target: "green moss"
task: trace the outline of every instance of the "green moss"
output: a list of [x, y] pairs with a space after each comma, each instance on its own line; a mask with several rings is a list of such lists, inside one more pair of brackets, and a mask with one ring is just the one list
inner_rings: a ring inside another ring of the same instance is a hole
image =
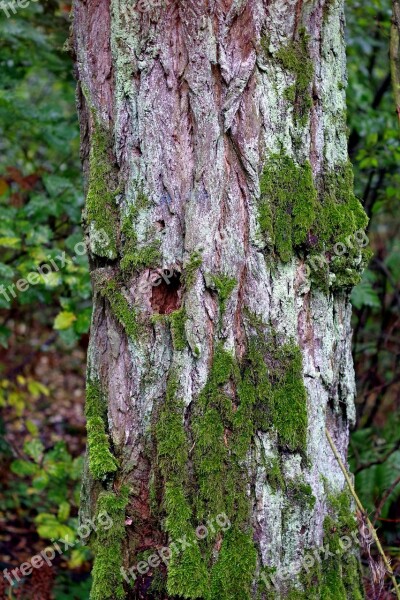
[[275, 490], [280, 489], [284, 489], [285, 485], [280, 463], [280, 457], [275, 457], [277, 458], [272, 458], [267, 462], [266, 467], [267, 477], [269, 485]]
[[87, 382], [86, 403], [85, 411], [87, 420], [87, 440], [89, 456], [89, 469], [92, 475], [95, 480], [103, 480], [109, 475], [117, 471], [118, 467], [118, 463], [110, 450], [110, 444], [109, 437], [106, 432], [106, 414], [107, 410], [105, 401], [98, 382]]
[[354, 547], [353, 537], [357, 532], [357, 524], [351, 504], [349, 492], [345, 491], [336, 496], [330, 495], [328, 499], [330, 504], [330, 514], [324, 519], [324, 547], [328, 546], [332, 554], [323, 565], [322, 574], [321, 599], [326, 600], [342, 599], [361, 600], [365, 599], [362, 583], [359, 559], [354, 548], [348, 548], [341, 541], [348, 537]]
[[190, 256], [187, 262], [184, 267], [184, 281], [187, 289], [190, 289], [194, 285], [198, 269], [202, 266], [202, 257], [200, 252], [194, 251]]
[[[323, 179], [319, 208], [316, 221], [313, 226], [314, 244], [314, 250], [324, 253], [329, 251], [329, 272], [333, 277], [328, 275], [328, 283], [334, 288], [352, 287], [360, 281], [360, 275], [372, 255], [369, 248], [361, 248], [353, 235], [357, 232], [364, 231], [368, 223], [368, 218], [361, 204], [354, 194], [352, 165], [348, 163], [326, 173]], [[311, 277], [316, 284], [320, 283], [325, 284], [327, 280], [326, 274], [327, 268], [321, 260], [322, 270], [326, 272], [321, 283], [321, 275], [316, 268], [311, 268]], [[340, 257], [343, 248], [347, 250]]]
[[98, 256], [113, 259], [117, 257], [117, 239], [118, 225], [115, 198], [116, 190], [112, 180], [113, 172], [111, 147], [112, 149], [112, 141], [110, 135], [99, 123], [94, 117], [89, 163], [89, 172], [88, 189], [86, 201], [86, 218], [89, 229], [92, 252]]
[[87, 440], [89, 455], [89, 466], [92, 476], [97, 480], [103, 480], [110, 474], [118, 470], [118, 463], [110, 451], [110, 447], [109, 436], [106, 434], [104, 420], [99, 417], [93, 417], [87, 420]]
[[302, 366], [302, 357], [300, 349], [294, 343], [290, 342], [273, 349], [274, 358], [278, 363], [275, 369], [271, 369], [272, 389], [272, 423], [278, 434], [279, 444], [292, 451], [305, 452], [307, 439], [307, 396], [303, 381]]
[[[180, 400], [178, 379], [174, 371], [170, 374], [164, 401], [155, 419], [154, 429], [157, 452], [157, 468], [163, 480], [162, 509], [165, 515], [164, 527], [171, 539], [178, 539], [185, 535], [193, 544], [182, 552], [173, 552], [168, 568], [167, 589], [170, 596], [216, 600], [250, 599], [257, 563], [257, 553], [252, 536], [250, 499], [248, 495], [251, 473], [247, 462], [254, 436], [261, 423], [266, 430], [276, 427], [281, 447], [293, 451], [305, 452], [306, 412], [305, 390], [302, 383], [301, 356], [299, 349], [291, 343], [281, 344], [273, 333], [270, 339], [260, 343], [259, 337], [255, 335], [241, 364], [220, 342], [215, 347], [208, 379], [196, 402], [191, 404], [186, 434], [184, 402]], [[194, 540], [195, 525], [215, 518], [219, 514], [226, 514], [231, 523], [231, 528], [223, 533], [209, 529], [208, 536], [201, 542]], [[311, 509], [314, 501], [310, 487], [304, 482], [300, 481], [291, 487], [291, 502]], [[272, 486], [285, 488], [278, 458], [268, 464], [268, 476]], [[222, 542], [220, 549], [216, 554], [216, 544]], [[303, 403], [301, 409], [298, 404], [299, 397]]]
[[285, 94], [288, 100], [294, 103], [294, 115], [296, 123], [303, 126], [307, 123], [310, 110], [312, 106], [311, 87], [314, 74], [314, 70], [313, 63], [309, 55], [308, 45], [309, 37], [304, 28], [299, 31], [298, 38], [292, 41], [285, 47], [278, 50], [276, 57], [283, 69], [292, 73], [295, 77], [295, 82], [290, 92]]
[[234, 527], [225, 534], [217, 563], [212, 571], [210, 600], [251, 600], [251, 589], [257, 562], [257, 552], [254, 545], [251, 532], [241, 530]]
[[292, 85], [290, 86], [289, 86], [285, 89], [283, 94], [286, 99], [292, 104], [294, 104], [296, 99], [296, 85]]
[[135, 204], [130, 206], [122, 221], [121, 231], [123, 235], [124, 245], [124, 255], [120, 263], [121, 269], [124, 274], [129, 274], [137, 270], [145, 268], [154, 268], [158, 266], [161, 260], [160, 243], [159, 239], [154, 239], [146, 245], [139, 247], [136, 230], [137, 224], [141, 211], [146, 211], [149, 207], [150, 203], [146, 195], [139, 189]]
[[320, 201], [321, 205], [318, 211], [315, 227], [315, 232], [318, 249], [330, 249], [337, 242], [345, 242], [348, 236], [359, 230], [364, 230], [368, 223], [368, 218], [361, 204], [354, 194], [353, 179], [353, 171], [350, 162], [338, 167], [333, 171], [326, 172], [323, 178], [321, 196]]
[[116, 318], [124, 328], [128, 336], [135, 340], [139, 332], [138, 331], [137, 313], [134, 308], [130, 306], [127, 300], [122, 292], [120, 287], [116, 280], [112, 279], [102, 283], [100, 286], [100, 291], [103, 297], [105, 297], [109, 302], [113, 313]]
[[153, 574], [151, 584], [148, 590], [151, 598], [158, 599], [163, 599], [167, 597], [167, 586], [166, 575], [164, 571], [159, 568]]
[[169, 594], [181, 596], [185, 598], [200, 598], [206, 593], [208, 582], [208, 575], [205, 564], [202, 559], [197, 541], [195, 540], [191, 523], [192, 512], [187, 495], [188, 479], [187, 467], [188, 461], [188, 446], [183, 423], [184, 405], [182, 401], [177, 398], [178, 390], [178, 382], [175, 376], [171, 375], [168, 381], [164, 404], [162, 405], [155, 429], [158, 459], [158, 465], [164, 481], [164, 497], [163, 506], [166, 514], [165, 523], [165, 529], [173, 540], [177, 540], [185, 535], [192, 542], [191, 546], [184, 549], [179, 553], [173, 553], [168, 567], [167, 589]]
[[183, 351], [186, 347], [186, 343], [187, 343], [185, 331], [186, 316], [186, 312], [184, 307], [183, 307], [171, 313], [169, 316], [173, 345], [174, 349], [178, 351]]
[[267, 244], [279, 257], [283, 262], [288, 262], [294, 254], [306, 253], [311, 279], [315, 286], [323, 290], [352, 287], [360, 281], [361, 273], [372, 255], [369, 249], [360, 247], [355, 237], [355, 233], [364, 231], [368, 223], [368, 219], [361, 204], [354, 195], [352, 167], [349, 163], [339, 166], [335, 170], [326, 172], [321, 179], [318, 195], [314, 184], [310, 164], [299, 166], [290, 158], [283, 154], [271, 156], [266, 163], [260, 181], [259, 225]]
[[121, 268], [124, 273], [131, 272], [146, 268], [155, 268], [159, 265], [161, 260], [160, 243], [158, 240], [154, 240], [153, 242], [134, 251], [125, 253], [120, 264]]
[[308, 234], [316, 218], [316, 211], [317, 195], [312, 176], [310, 164], [306, 163], [300, 167], [290, 157], [284, 155], [272, 155], [266, 163], [260, 181], [260, 188], [261, 192], [259, 208], [259, 218], [260, 228], [270, 246], [275, 249], [282, 261], [287, 262], [292, 258], [294, 252], [306, 244]]
[[223, 349], [222, 345], [218, 345], [215, 350], [213, 362], [208, 380], [199, 398], [194, 411], [192, 426], [194, 444], [193, 457], [195, 474], [199, 491], [196, 497], [197, 518], [201, 520], [222, 513], [231, 514], [234, 500], [226, 478], [230, 465], [228, 453], [228, 447], [224, 438], [225, 429], [232, 426], [232, 405], [231, 401], [224, 391], [223, 386], [238, 373], [233, 356]]
[[266, 35], [262, 35], [260, 41], [261, 47], [263, 51], [264, 55], [267, 59], [272, 57], [272, 55], [269, 48], [270, 46], [270, 36]]
[[122, 600], [126, 597], [123, 586], [123, 578], [120, 571], [123, 563], [123, 542], [125, 538], [125, 513], [129, 496], [129, 490], [128, 486], [123, 486], [119, 493], [112, 491], [102, 491], [97, 499], [96, 514], [106, 513], [112, 522], [112, 526], [108, 529], [98, 527], [93, 547], [95, 555], [94, 565], [92, 570], [93, 582], [90, 596], [90, 600]]
[[287, 495], [291, 503], [294, 503], [299, 506], [304, 510], [312, 511], [315, 505], [316, 499], [312, 492], [311, 486], [300, 478], [288, 482], [286, 487], [287, 491]]
[[280, 446], [291, 451], [298, 451], [305, 455], [306, 449], [308, 420], [307, 415], [307, 396], [303, 380], [302, 359], [301, 351], [294, 342], [282, 343], [272, 330], [270, 340], [264, 341], [262, 332], [250, 342], [247, 359], [248, 363], [248, 375], [256, 396], [255, 403], [255, 426], [261, 430], [267, 430], [272, 427], [276, 430]]
[[232, 293], [237, 283], [236, 279], [227, 275], [223, 274], [219, 275], [212, 275], [212, 280], [218, 294], [220, 306], [220, 312], [221, 318], [224, 314], [226, 309], [226, 302]]

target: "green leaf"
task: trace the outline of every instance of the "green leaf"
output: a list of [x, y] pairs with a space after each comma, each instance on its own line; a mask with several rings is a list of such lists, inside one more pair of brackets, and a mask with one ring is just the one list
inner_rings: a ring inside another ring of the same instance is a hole
[[41, 491], [47, 487], [49, 483], [50, 479], [47, 473], [42, 469], [40, 469], [34, 477], [32, 481], [32, 487], [37, 490]]
[[64, 524], [60, 523], [56, 516], [50, 513], [40, 513], [35, 519], [35, 523], [37, 526], [37, 530], [40, 537], [49, 539], [58, 538], [64, 538], [68, 537], [69, 541], [75, 541], [75, 532], [71, 528]]
[[14, 276], [14, 269], [8, 265], [4, 263], [0, 262], [0, 277], [3, 279], [12, 279]]
[[69, 502], [64, 501], [60, 504], [58, 512], [58, 520], [61, 522], [65, 522], [69, 518], [71, 506], [70, 506]]
[[8, 348], [8, 341], [11, 335], [11, 332], [6, 326], [0, 325], [0, 345], [4, 348]]
[[379, 297], [377, 293], [374, 289], [371, 282], [365, 279], [352, 290], [351, 299], [352, 303], [355, 308], [359, 309], [363, 306], [368, 306], [376, 308], [380, 308], [381, 304]]
[[76, 333], [81, 334], [88, 333], [90, 328], [92, 313], [92, 308], [88, 308], [78, 313], [77, 319], [74, 325], [74, 329]]
[[55, 330], [65, 330], [69, 328], [77, 319], [76, 315], [74, 313], [66, 311], [61, 311], [57, 316], [54, 322], [54, 326], [53, 326]]
[[36, 474], [38, 470], [37, 465], [32, 462], [20, 459], [17, 459], [11, 463], [11, 471], [17, 475], [22, 477], [27, 476], [32, 476]]
[[38, 439], [34, 439], [27, 441], [24, 445], [24, 452], [29, 456], [37, 463], [39, 463], [43, 455], [44, 449], [42, 442]]
[[15, 249], [20, 247], [20, 242], [21, 242], [20, 238], [12, 237], [1, 237], [0, 240], [0, 246], [3, 247]]
[[29, 391], [32, 396], [36, 399], [37, 399], [42, 395], [46, 396], [47, 398], [50, 394], [50, 392], [48, 388], [40, 382], [36, 381], [29, 381], [27, 385]]

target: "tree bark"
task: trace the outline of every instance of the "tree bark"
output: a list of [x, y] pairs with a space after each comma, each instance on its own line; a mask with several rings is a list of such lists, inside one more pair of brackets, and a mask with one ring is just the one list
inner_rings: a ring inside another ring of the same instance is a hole
[[83, 488], [82, 515], [107, 511], [113, 517], [114, 528], [92, 534], [95, 560], [91, 598], [192, 598], [238, 600], [253, 598], [363, 599], [356, 544], [345, 550], [340, 538], [354, 535], [356, 524], [344, 479], [326, 440], [326, 426], [345, 461], [349, 429], [355, 418], [349, 294], [367, 257], [364, 229], [368, 220], [353, 193], [347, 154], [345, 86], [346, 82], [343, 1], [335, 0], [139, 0], [75, 0], [73, 33], [87, 198], [84, 216], [95, 295], [87, 378], [88, 459]]

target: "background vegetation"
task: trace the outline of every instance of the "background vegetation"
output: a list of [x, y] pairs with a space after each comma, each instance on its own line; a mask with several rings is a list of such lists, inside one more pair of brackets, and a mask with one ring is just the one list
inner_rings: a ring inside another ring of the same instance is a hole
[[[11, 19], [0, 13], [0, 69], [3, 77], [0, 93], [0, 283], [6, 287], [64, 252], [71, 259], [64, 268], [42, 277], [39, 283], [16, 296], [0, 294], [0, 345], [3, 353], [0, 371], [0, 432], [1, 474], [0, 517], [4, 524], [0, 538], [0, 569], [15, 567], [45, 547], [52, 539], [75, 535], [85, 434], [83, 413], [85, 357], [91, 310], [90, 287], [86, 257], [74, 254], [74, 245], [82, 239], [80, 224], [83, 197], [79, 158], [79, 138], [71, 60], [63, 48], [69, 29], [69, 2], [50, 0], [43, 4], [32, 3]], [[391, 11], [390, 0], [347, 1], [349, 89], [348, 96], [349, 151], [355, 167], [356, 191], [371, 218], [369, 234], [375, 257], [352, 295], [354, 310], [354, 353], [358, 385], [358, 426], [351, 439], [350, 460], [359, 494], [374, 521], [395, 568], [400, 566], [400, 366], [400, 283], [400, 165], [399, 130], [390, 87], [388, 50]], [[80, 599], [89, 597], [91, 555], [87, 548], [77, 547], [55, 560], [55, 568], [40, 568], [11, 594], [0, 577], [0, 598]], [[366, 568], [366, 585], [370, 598], [381, 599], [392, 597], [371, 575]]]

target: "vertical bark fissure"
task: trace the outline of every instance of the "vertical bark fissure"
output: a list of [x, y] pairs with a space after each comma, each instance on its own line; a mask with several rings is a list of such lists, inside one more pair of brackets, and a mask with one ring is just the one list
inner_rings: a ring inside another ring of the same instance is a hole
[[[300, 566], [305, 552], [354, 529], [343, 478], [323, 433], [327, 425], [345, 458], [349, 424], [354, 420], [354, 379], [351, 355], [349, 289], [357, 280], [367, 253], [354, 247], [345, 257], [335, 257], [333, 247], [367, 225], [364, 213], [353, 193], [345, 133], [345, 66], [342, 0], [272, 0], [169, 1], [149, 4], [145, 11], [125, 0], [75, 0], [74, 29], [77, 75], [81, 93], [82, 154], [86, 159], [88, 192], [85, 215], [95, 296], [88, 371], [88, 467], [84, 484], [84, 512], [115, 505], [116, 529], [107, 539], [94, 539], [97, 552], [92, 598], [180, 597], [230, 600], [252, 598], [362, 598], [355, 554], [339, 555], [307, 573]], [[169, 565], [125, 580], [117, 568], [107, 581], [105, 548], [112, 549], [114, 562], [127, 570], [156, 549], [184, 535], [194, 538], [191, 547], [172, 557]], [[232, 525], [227, 531], [210, 532], [204, 541], [194, 539], [195, 527], [225, 512]]]

